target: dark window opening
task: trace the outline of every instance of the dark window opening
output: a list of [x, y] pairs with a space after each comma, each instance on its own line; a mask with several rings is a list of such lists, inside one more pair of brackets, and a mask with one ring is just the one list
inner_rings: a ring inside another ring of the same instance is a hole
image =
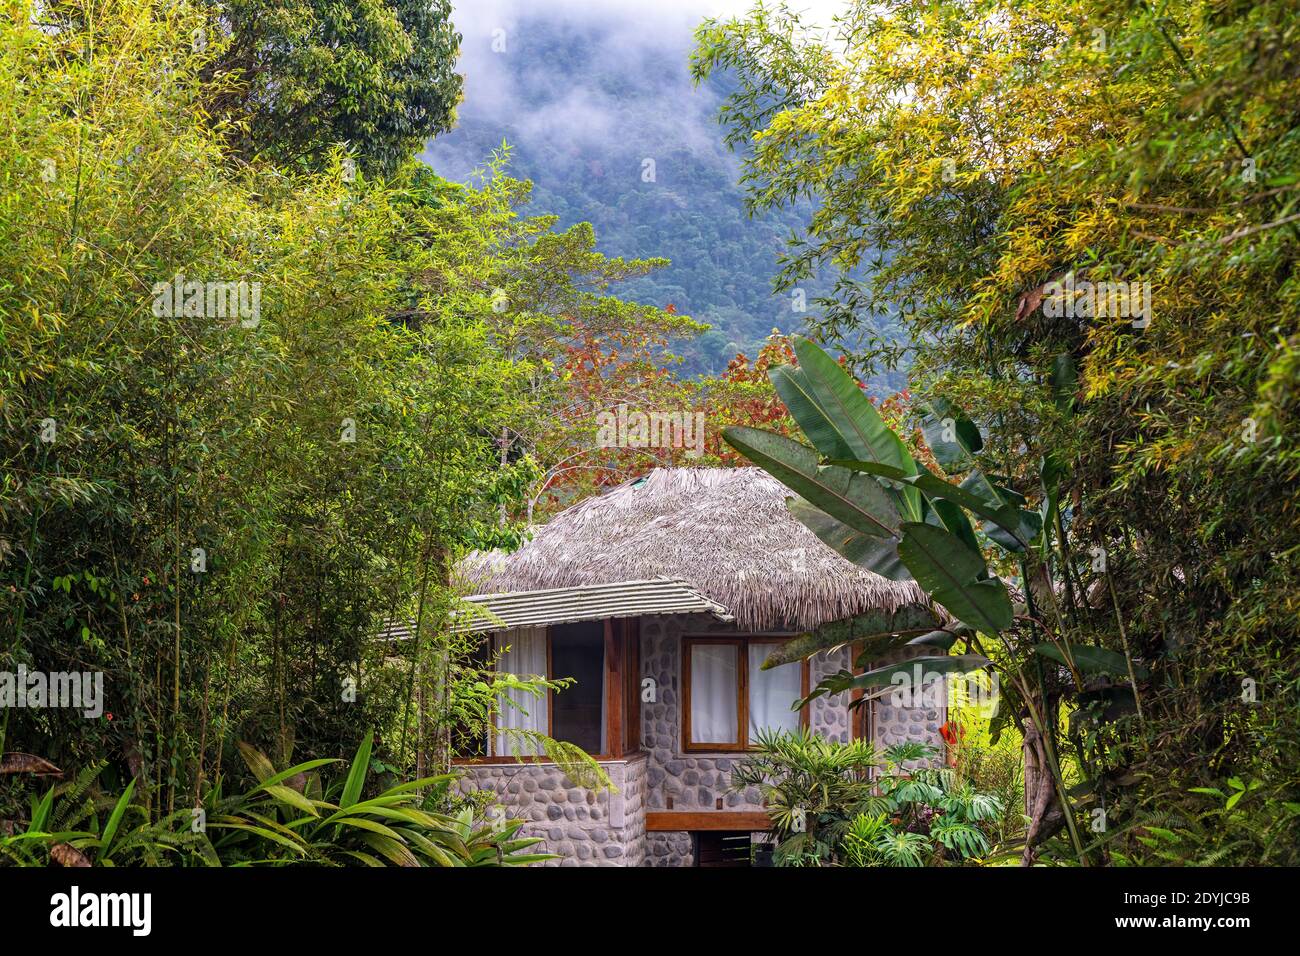
[[552, 723], [551, 734], [554, 739], [576, 745], [590, 754], [605, 754], [605, 642], [603, 621], [553, 626], [551, 636], [549, 673], [556, 678], [574, 677], [575, 683], [553, 695], [551, 715]]
[[[453, 714], [450, 735], [451, 752], [454, 757], [485, 757], [488, 752], [487, 744], [488, 734], [480, 721], [472, 720], [466, 715]], [[484, 636], [478, 645], [468, 654], [463, 662], [456, 662], [452, 666], [468, 671], [486, 671], [491, 664], [492, 650], [492, 640], [490, 636]]]
[[713, 831], [703, 831], [695, 834], [696, 846], [695, 858], [697, 867], [738, 868], [746, 868], [751, 866], [751, 836], [749, 832]]
[[626, 619], [619, 623], [622, 628], [624, 656], [622, 663], [624, 676], [623, 719], [624, 732], [623, 751], [628, 754], [638, 753], [642, 748], [640, 651], [639, 644], [639, 619]]

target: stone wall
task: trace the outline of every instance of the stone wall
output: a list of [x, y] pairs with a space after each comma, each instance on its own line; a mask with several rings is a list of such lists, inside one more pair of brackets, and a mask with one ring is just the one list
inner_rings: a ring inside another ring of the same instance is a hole
[[[942, 753], [944, 745], [940, 732], [940, 727], [946, 719], [946, 708], [942, 706], [899, 707], [889, 703], [891, 699], [887, 696], [874, 702], [871, 720], [874, 738], [881, 747], [912, 740], [931, 744]], [[878, 666], [934, 654], [933, 648], [914, 648], [891, 653], [878, 662]], [[938, 698], [932, 702], [940, 705], [943, 696], [940, 692], [925, 696]]]
[[464, 765], [458, 786], [462, 793], [486, 790], [494, 792], [508, 816], [526, 820], [521, 837], [540, 837], [544, 841], [530, 852], [558, 853], [562, 859], [541, 864], [549, 866], [641, 866], [645, 860], [646, 757], [641, 755], [624, 760], [600, 762], [617, 790], [596, 792], [576, 786], [555, 764], [540, 762], [520, 762]]

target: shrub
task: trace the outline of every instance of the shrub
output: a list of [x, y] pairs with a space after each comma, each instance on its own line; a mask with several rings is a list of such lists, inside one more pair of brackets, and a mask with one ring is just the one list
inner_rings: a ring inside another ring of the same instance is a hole
[[732, 789], [758, 788], [771, 816], [777, 843], [773, 858], [777, 866], [916, 866], [975, 861], [991, 853], [997, 820], [1005, 810], [1002, 799], [961, 780], [952, 769], [917, 765], [936, 755], [933, 747], [911, 741], [881, 750], [867, 740], [843, 744], [802, 730], [795, 732], [760, 732], [757, 751], [733, 771]]

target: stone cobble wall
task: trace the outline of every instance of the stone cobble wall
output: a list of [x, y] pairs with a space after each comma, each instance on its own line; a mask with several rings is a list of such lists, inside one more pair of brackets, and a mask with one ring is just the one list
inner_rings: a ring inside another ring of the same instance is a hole
[[624, 824], [621, 833], [625, 854], [620, 865], [629, 866], [645, 866], [648, 848], [647, 843], [646, 818], [648, 767], [648, 759], [641, 756], [623, 763], [624, 771], [623, 782], [620, 786], [623, 799]]
[[647, 833], [647, 852], [646, 865], [652, 867], [691, 867], [695, 865], [695, 852], [694, 841], [690, 833], [677, 831]]
[[628, 760], [600, 762], [618, 792], [598, 792], [578, 787], [555, 764], [543, 763], [475, 764], [462, 766], [463, 776], [458, 785], [462, 793], [486, 790], [494, 792], [508, 816], [527, 820], [519, 835], [526, 837], [540, 837], [544, 842], [532, 851], [557, 853], [561, 858], [541, 864], [549, 866], [579, 866], [588, 865], [641, 866], [645, 859], [646, 757], [640, 756]]
[[648, 788], [648, 808], [653, 811], [677, 810], [700, 811], [717, 810], [719, 799], [725, 811], [762, 810], [760, 794], [752, 787], [742, 793], [729, 792], [731, 771], [740, 755], [684, 753], [682, 747], [681, 638], [683, 634], [735, 634], [735, 627], [705, 614], [675, 617], [643, 618], [641, 622], [641, 674], [654, 680], [655, 701], [642, 701], [643, 745], [649, 755]]
[[[886, 746], [912, 740], [930, 744], [942, 752], [944, 746], [940, 732], [940, 727], [946, 719], [946, 707], [942, 706], [942, 691], [926, 696], [937, 698], [921, 702], [936, 704], [932, 706], [899, 707], [891, 704], [888, 695], [872, 703], [874, 708], [872, 716], [873, 736], [879, 745]], [[933, 649], [915, 648], [892, 652], [877, 663], [881, 666], [931, 654]]]

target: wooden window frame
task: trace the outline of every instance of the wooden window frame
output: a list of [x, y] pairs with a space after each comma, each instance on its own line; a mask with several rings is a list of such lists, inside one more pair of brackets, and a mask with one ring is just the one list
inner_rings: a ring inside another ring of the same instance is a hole
[[[851, 739], [856, 740], [871, 740], [873, 732], [871, 724], [871, 718], [874, 702], [869, 701], [849, 711]], [[863, 646], [861, 642], [855, 642], [850, 645], [850, 670], [856, 677], [865, 673], [865, 669], [857, 665], [857, 660], [863, 652]], [[851, 691], [850, 700], [859, 700], [864, 696], [864, 692], [860, 687]]]
[[[604, 709], [606, 752], [591, 755], [594, 760], [606, 762], [621, 760], [642, 753], [640, 720], [639, 675], [639, 618], [606, 618], [602, 622], [604, 633], [604, 679], [606, 694]], [[489, 756], [453, 758], [453, 765], [483, 765], [517, 763], [551, 763], [545, 755], [525, 756], [487, 755]], [[554, 739], [554, 690], [546, 692], [546, 733]], [[545, 626], [547, 679], [554, 676], [552, 652], [553, 626]], [[495, 740], [494, 727], [488, 727], [489, 750]], [[491, 638], [494, 642], [498, 637], [495, 632]]]
[[623, 701], [627, 709], [623, 717], [624, 722], [623, 751], [624, 755], [640, 753], [643, 749], [643, 736], [641, 702], [640, 618], [621, 618], [622, 630], [624, 692]]
[[[794, 635], [782, 634], [711, 635], [707, 634], [689, 634], [682, 637], [680, 665], [682, 684], [681, 707], [682, 744], [684, 753], [746, 753], [756, 748], [748, 741], [749, 702], [749, 672], [747, 646], [752, 643], [784, 643], [794, 639]], [[734, 645], [737, 649], [737, 741], [698, 743], [691, 740], [691, 653], [694, 645]], [[800, 664], [801, 669], [800, 684], [802, 697], [808, 697], [810, 681], [809, 661], [805, 659]], [[799, 710], [801, 728], [807, 729], [810, 724], [810, 707], [806, 705]]]

